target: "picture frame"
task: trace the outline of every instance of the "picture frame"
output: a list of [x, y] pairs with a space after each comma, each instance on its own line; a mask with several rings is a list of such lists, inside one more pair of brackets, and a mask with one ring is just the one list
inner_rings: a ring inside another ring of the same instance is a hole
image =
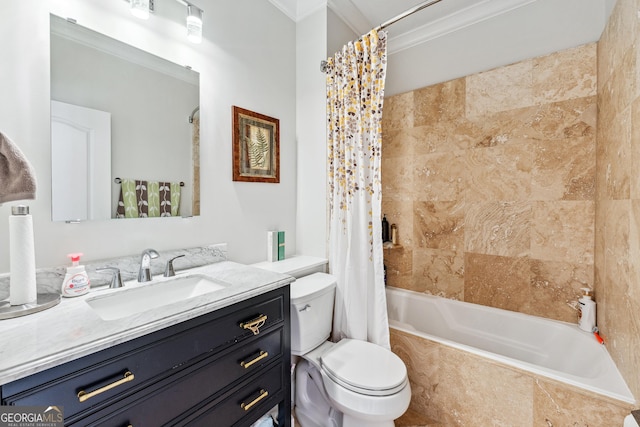
[[235, 106], [233, 106], [233, 181], [280, 183], [280, 170], [279, 165], [280, 161], [279, 142], [279, 120], [268, 116]]

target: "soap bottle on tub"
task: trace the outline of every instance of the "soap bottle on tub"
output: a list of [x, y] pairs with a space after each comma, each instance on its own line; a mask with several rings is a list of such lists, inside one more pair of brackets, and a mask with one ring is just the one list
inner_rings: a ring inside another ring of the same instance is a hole
[[74, 297], [86, 294], [89, 290], [90, 286], [90, 280], [84, 266], [79, 264], [82, 253], [74, 253], [66, 255], [72, 260], [72, 267], [67, 267], [67, 271], [62, 285], [61, 292], [63, 297]]
[[589, 288], [581, 288], [583, 295], [578, 299], [579, 316], [578, 325], [580, 329], [589, 332], [594, 332], [596, 325], [596, 304], [592, 297], [593, 297], [593, 291]]

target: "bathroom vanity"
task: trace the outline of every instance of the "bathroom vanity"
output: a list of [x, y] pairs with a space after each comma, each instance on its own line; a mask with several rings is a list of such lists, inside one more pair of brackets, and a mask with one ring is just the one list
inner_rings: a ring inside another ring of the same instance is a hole
[[[280, 425], [290, 426], [290, 371], [289, 277], [223, 261], [199, 270], [199, 274], [208, 274], [217, 278], [223, 277], [228, 286], [224, 289], [134, 316], [105, 321], [96, 316], [82, 299], [66, 300], [60, 305], [59, 316], [83, 312], [93, 328], [69, 326], [59, 332], [50, 349], [34, 343], [39, 355], [24, 355], [27, 367], [40, 359], [45, 369], [33, 368], [34, 373], [7, 381], [18, 366], [4, 368], [5, 362], [0, 360], [1, 405], [55, 405], [64, 407], [65, 425], [153, 426], [170, 425], [219, 426], [249, 426], [277, 404], [279, 408]], [[56, 308], [25, 318], [25, 327], [47, 327], [35, 316], [50, 317]], [[3, 344], [0, 356], [10, 355], [10, 348]], [[72, 358], [74, 348], [87, 354], [78, 358]], [[0, 333], [7, 332], [3, 328], [11, 325], [0, 321]], [[9, 339], [9, 345], [19, 346], [19, 339]], [[104, 326], [102, 339], [98, 337], [100, 326]], [[123, 335], [140, 335], [130, 339], [123, 339]], [[65, 358], [73, 359], [62, 363], [54, 362]], [[79, 338], [74, 346], [73, 334]]]

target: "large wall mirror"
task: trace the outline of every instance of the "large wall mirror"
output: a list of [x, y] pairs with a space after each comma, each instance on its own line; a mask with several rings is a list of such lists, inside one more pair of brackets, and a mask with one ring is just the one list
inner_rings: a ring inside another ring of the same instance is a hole
[[200, 206], [199, 183], [199, 74], [189, 68], [178, 65], [66, 20], [51, 15], [52, 217], [53, 221], [67, 221], [138, 217], [187, 216], [199, 215]]

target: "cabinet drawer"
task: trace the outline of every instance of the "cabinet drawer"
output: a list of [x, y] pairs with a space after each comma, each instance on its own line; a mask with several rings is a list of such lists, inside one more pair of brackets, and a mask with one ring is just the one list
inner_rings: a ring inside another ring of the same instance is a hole
[[[223, 384], [219, 377], [221, 368], [216, 362], [206, 366], [171, 379], [165, 384], [158, 384], [149, 392], [143, 396], [137, 395], [124, 400], [118, 406], [105, 409], [69, 425], [74, 427], [85, 426], [113, 426], [158, 427], [164, 425], [184, 425], [184, 422], [175, 421], [184, 416], [204, 411], [197, 409], [201, 401], [211, 400], [217, 391], [229, 385]], [[214, 401], [224, 400], [225, 410], [233, 413], [236, 421], [248, 413], [253, 414], [265, 407], [263, 413], [275, 404], [272, 397], [278, 396], [282, 399], [281, 387], [284, 370], [281, 362], [260, 368], [243, 382], [241, 387], [220, 394]], [[215, 426], [231, 426], [215, 416], [212, 423], [202, 423], [198, 420], [190, 425]], [[260, 396], [258, 392], [264, 389], [268, 395], [245, 410], [246, 406]], [[266, 408], [267, 402], [272, 405]], [[244, 402], [244, 408], [239, 407]]]
[[289, 381], [283, 365], [275, 366], [257, 378], [245, 382], [225, 396], [209, 403], [199, 410], [194, 412], [188, 417], [178, 422], [173, 422], [169, 425], [181, 426], [198, 427], [250, 425], [282, 399], [291, 397], [283, 395], [283, 381]]
[[[3, 405], [55, 405], [64, 406], [65, 419], [72, 420], [90, 412], [98, 411], [131, 394], [144, 389], [168, 376], [177, 368], [182, 368], [229, 347], [231, 343], [259, 338], [283, 320], [283, 298], [281, 294], [254, 303], [231, 313], [205, 323], [197, 322], [195, 326], [187, 329], [183, 328], [172, 334], [172, 328], [152, 334], [147, 337], [164, 336], [135, 350], [119, 354], [101, 362], [79, 370], [66, 369], [69, 373], [12, 395], [11, 390], [23, 388], [19, 382], [34, 382], [30, 378], [16, 381], [8, 386], [3, 386]], [[267, 340], [270, 349], [277, 347], [279, 350], [266, 350], [270, 355], [256, 365], [272, 359], [271, 354], [280, 354], [281, 343], [280, 331], [276, 342]], [[257, 335], [242, 326], [255, 319], [261, 323], [264, 316], [264, 324], [256, 330]], [[249, 345], [243, 357], [250, 358], [254, 349]], [[130, 349], [139, 340], [133, 340], [125, 346], [125, 351]], [[79, 393], [83, 396], [84, 401], [80, 402]], [[73, 366], [81, 360], [67, 364]], [[239, 366], [235, 371], [246, 370]], [[143, 337], [147, 343], [149, 338]], [[250, 367], [247, 371], [255, 370]]]
[[282, 322], [284, 318], [284, 300], [282, 295], [237, 311], [233, 314], [220, 319], [216, 327], [216, 331], [225, 338], [226, 342], [231, 342], [256, 335], [273, 325]]
[[[242, 346], [235, 346], [235, 350], [218, 358], [216, 363], [216, 367], [218, 371], [215, 375], [216, 381], [216, 385], [223, 386], [220, 388], [238, 380], [243, 376], [250, 375], [265, 365], [270, 363], [276, 359], [282, 360], [284, 348], [284, 332], [282, 328], [248, 342], [243, 343]], [[219, 390], [212, 390], [213, 393]]]

